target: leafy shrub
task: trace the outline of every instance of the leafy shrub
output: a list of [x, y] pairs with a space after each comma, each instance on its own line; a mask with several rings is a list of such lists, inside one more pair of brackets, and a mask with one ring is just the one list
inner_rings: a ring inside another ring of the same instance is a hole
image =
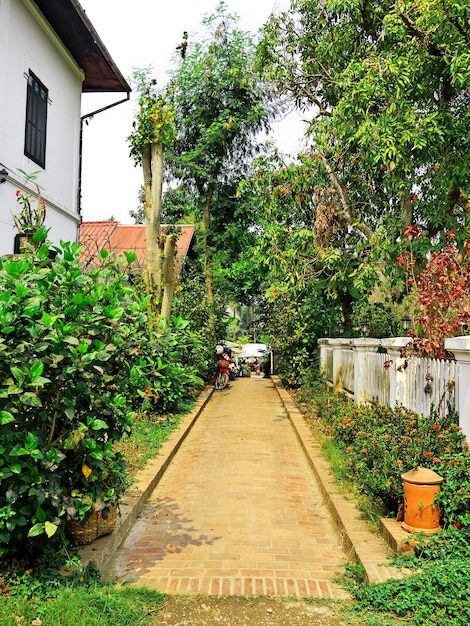
[[188, 332], [188, 321], [180, 317], [174, 318], [169, 322], [162, 317], [150, 327], [152, 341], [142, 342], [137, 363], [139, 369], [144, 378], [141, 382], [146, 382], [143, 388], [139, 390], [139, 395], [143, 400], [142, 404], [135, 402], [136, 408], [152, 414], [159, 414], [176, 413], [184, 411], [188, 396], [188, 390], [197, 390], [203, 388], [204, 382], [200, 377], [192, 361], [192, 355], [202, 349], [197, 337]]
[[450, 528], [458, 528], [470, 530], [470, 452], [465, 448], [461, 453], [448, 454], [442, 455], [439, 473], [443, 478], [443, 488], [435, 499], [440, 503], [441, 511], [441, 520], [443, 525]]
[[78, 262], [78, 246], [65, 243], [54, 262], [48, 262], [48, 246], [43, 245], [37, 253], [13, 260], [3, 259], [0, 263], [0, 479], [2, 487], [0, 505], [0, 545], [5, 549], [41, 534], [53, 536], [67, 517], [84, 517], [93, 506], [103, 509], [118, 498], [125, 486], [124, 459], [112, 449], [113, 442], [129, 431], [131, 424], [130, 398], [136, 391], [135, 383], [138, 379], [133, 365], [146, 322], [145, 301], [137, 298], [126, 282], [123, 269], [105, 261], [106, 253], [101, 256], [102, 265], [84, 274]]
[[[124, 457], [112, 445], [132, 428], [133, 411], [176, 409], [200, 383], [192, 369], [179, 362], [184, 349], [182, 320], [165, 329], [148, 326], [147, 299], [139, 295], [127, 281], [124, 261], [112, 261], [105, 250], [99, 255], [100, 265], [84, 273], [79, 261], [79, 247], [71, 243], [63, 243], [54, 261], [48, 260], [49, 248], [44, 244], [34, 253], [13, 259], [0, 260], [0, 554], [17, 550], [36, 552], [46, 537], [62, 538], [65, 521], [72, 518], [86, 519], [92, 508], [105, 512], [120, 498], [128, 483]], [[159, 399], [153, 407], [145, 406], [147, 388]]]
[[353, 594], [360, 603], [361, 609], [373, 609], [397, 616], [400, 620], [407, 619], [409, 624], [415, 626], [427, 626], [433, 624], [445, 624], [449, 626], [467, 626], [470, 622], [470, 559], [449, 560], [429, 564], [421, 563], [421, 571], [408, 578], [404, 578], [400, 580], [391, 580], [385, 583], [356, 587]]
[[[394, 409], [376, 404], [356, 406], [340, 395], [325, 394], [317, 398], [318, 411], [325, 433], [332, 436], [342, 445], [349, 458], [350, 472], [359, 490], [384, 504], [387, 511], [393, 513], [403, 499], [403, 486], [401, 475], [409, 470], [419, 466], [432, 468], [443, 476], [453, 466], [456, 474], [461, 478], [470, 460], [464, 437], [454, 414], [443, 418], [434, 412], [429, 416], [421, 416], [398, 405]], [[453, 485], [444, 481], [442, 501], [444, 520], [447, 511], [451, 510], [456, 484], [455, 480]], [[453, 519], [467, 502], [464, 487], [454, 512], [449, 519]], [[462, 465], [453, 465], [460, 454], [463, 458]]]

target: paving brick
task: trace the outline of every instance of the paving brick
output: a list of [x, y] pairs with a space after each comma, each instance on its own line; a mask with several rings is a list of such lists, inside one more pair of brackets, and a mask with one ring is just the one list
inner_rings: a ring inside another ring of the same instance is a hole
[[369, 580], [378, 580], [397, 573], [384, 565], [387, 553], [382, 542], [360, 520], [354, 505], [335, 492], [329, 470], [302, 416], [278, 382], [260, 378], [238, 379], [229, 389], [213, 394], [203, 411], [183, 424], [184, 437], [177, 441], [177, 454], [170, 454], [171, 462], [155, 462], [163, 466], [153, 491], [144, 486], [153, 472], [148, 471], [135, 490], [133, 502], [139, 502], [138, 493], [146, 493], [147, 504], [140, 506], [140, 515], [120, 547], [106, 563], [106, 578], [113, 578], [171, 593], [219, 595], [292, 595], [303, 597], [347, 598], [348, 594], [332, 580], [342, 571], [350, 553], [353, 558], [361, 557], [363, 566], [370, 564]]

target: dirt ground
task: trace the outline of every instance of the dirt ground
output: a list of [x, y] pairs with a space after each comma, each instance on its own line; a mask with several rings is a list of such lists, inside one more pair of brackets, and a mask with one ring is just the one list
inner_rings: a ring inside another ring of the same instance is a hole
[[205, 597], [191, 597], [169, 596], [152, 622], [153, 626], [360, 626], [358, 622], [336, 616], [335, 603], [320, 602], [308, 604], [303, 600], [259, 597], [243, 597], [237, 596], [219, 597], [215, 596]]

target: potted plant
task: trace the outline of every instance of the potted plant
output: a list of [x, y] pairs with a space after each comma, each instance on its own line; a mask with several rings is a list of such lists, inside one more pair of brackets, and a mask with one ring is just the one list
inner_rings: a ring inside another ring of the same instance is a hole
[[24, 252], [27, 247], [28, 242], [34, 245], [33, 240], [34, 236], [44, 224], [46, 215], [46, 203], [41, 198], [40, 187], [35, 181], [37, 173], [27, 174], [21, 170], [19, 170], [24, 175], [27, 182], [32, 183], [35, 190], [35, 197], [27, 191], [16, 190], [17, 211], [12, 215], [15, 226], [18, 231], [20, 238], [20, 251]]
[[102, 536], [112, 533], [119, 513], [119, 502], [129, 482], [129, 478], [126, 472], [126, 463], [121, 453], [113, 451], [112, 446], [105, 445], [99, 455], [100, 459], [94, 459], [93, 467], [88, 466], [86, 462], [82, 463], [80, 474], [71, 475], [71, 481], [74, 486], [62, 501], [62, 506], [66, 511], [68, 519], [65, 525], [66, 534], [73, 545], [85, 545]]

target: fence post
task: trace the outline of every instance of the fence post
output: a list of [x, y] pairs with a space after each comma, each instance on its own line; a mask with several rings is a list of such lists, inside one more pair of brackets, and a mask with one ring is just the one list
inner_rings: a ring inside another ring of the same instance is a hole
[[366, 368], [367, 368], [366, 353], [370, 351], [376, 352], [377, 348], [380, 344], [380, 340], [373, 338], [356, 338], [351, 341], [353, 347], [354, 359], [354, 400], [356, 404], [361, 404], [365, 403], [371, 399], [367, 383]]
[[318, 339], [318, 344], [320, 351], [320, 371], [325, 375], [327, 375], [327, 351], [329, 340], [325, 338]]
[[405, 404], [405, 400], [407, 396], [407, 376], [405, 372], [402, 368], [406, 360], [400, 356], [400, 349], [406, 346], [410, 340], [406, 337], [397, 337], [395, 338], [387, 338], [381, 340], [381, 345], [386, 349], [389, 356], [390, 364], [389, 370], [390, 374], [390, 392], [389, 396], [390, 400], [390, 405], [392, 408], [397, 404]]
[[329, 341], [330, 345], [333, 349], [333, 365], [332, 376], [333, 390], [336, 394], [345, 391], [345, 366], [344, 351], [348, 351], [352, 349], [352, 340], [345, 338], [334, 338]]
[[459, 422], [468, 440], [470, 440], [470, 337], [468, 336], [450, 338], [445, 340], [445, 348], [454, 354], [457, 364], [455, 380], [456, 388], [456, 409], [459, 415]]

